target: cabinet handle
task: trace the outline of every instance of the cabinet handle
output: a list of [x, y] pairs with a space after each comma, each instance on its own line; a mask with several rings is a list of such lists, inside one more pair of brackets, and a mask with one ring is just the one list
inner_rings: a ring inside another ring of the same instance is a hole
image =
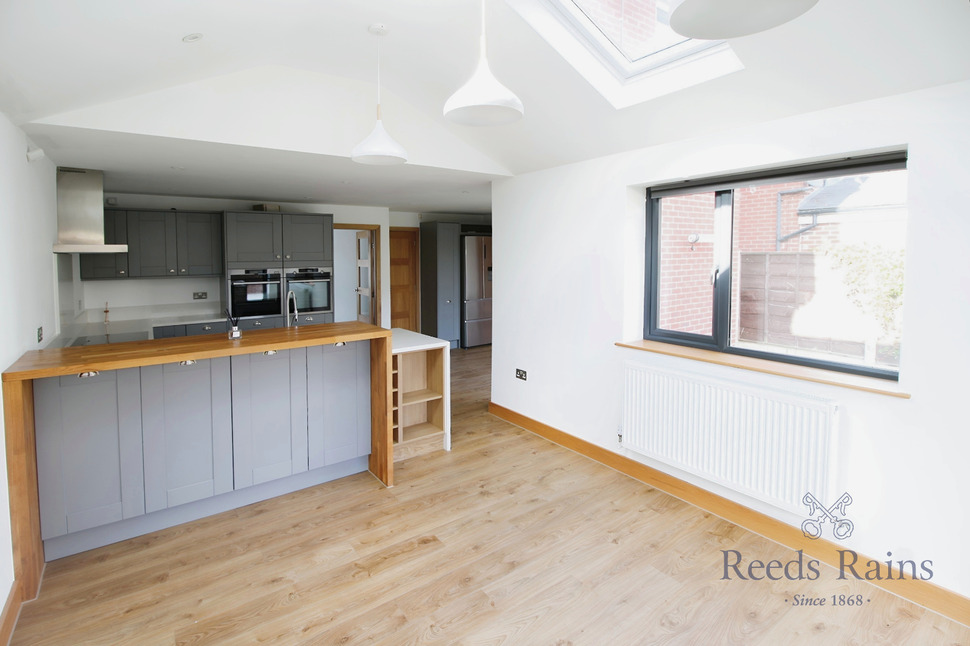
[[119, 274], [123, 275], [127, 272], [124, 270], [119, 270]]
[[307, 321], [312, 321], [315, 319], [311, 316], [304, 316], [304, 320]]
[[277, 350], [267, 350], [262, 353], [266, 356], [273, 356], [277, 354]]
[[212, 330], [212, 326], [206, 325], [201, 328], [205, 331], [207, 331]]
[[186, 268], [182, 268], [180, 271], [180, 273], [187, 273], [187, 269]]
[[169, 273], [175, 273], [175, 269], [171, 269], [170, 268]]
[[196, 360], [184, 360], [179, 362], [180, 367], [181, 366], [189, 366], [196, 365]]
[[291, 255], [289, 254], [288, 254], [284, 257], [287, 259], [291, 259]]
[[262, 325], [263, 324], [259, 321], [254, 321], [253, 323], [254, 327], [257, 327]]
[[99, 371], [86, 371], [78, 374], [78, 378], [86, 378], [93, 377], [99, 375]]
[[280, 259], [281, 257], [281, 255], [280, 254], [276, 254], [276, 259]]

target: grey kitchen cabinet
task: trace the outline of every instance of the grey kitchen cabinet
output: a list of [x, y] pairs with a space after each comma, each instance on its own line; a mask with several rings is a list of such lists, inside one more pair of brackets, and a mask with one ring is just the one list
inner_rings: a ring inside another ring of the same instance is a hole
[[302, 266], [333, 263], [333, 215], [324, 214], [288, 214], [282, 214], [284, 265], [290, 267], [298, 265]]
[[307, 401], [306, 348], [231, 356], [231, 379], [233, 428], [232, 437], [234, 476], [234, 488], [239, 489], [307, 471]]
[[279, 213], [265, 212], [227, 212], [225, 216], [225, 253], [226, 267], [230, 269], [255, 269], [281, 266], [283, 257], [283, 237], [282, 220]]
[[420, 224], [421, 319], [421, 333], [449, 341], [452, 348], [458, 347], [460, 335], [460, 243], [461, 225], [457, 223], [429, 222]]
[[203, 212], [149, 211], [127, 211], [129, 275], [133, 277], [163, 277], [217, 275], [222, 272], [222, 229], [221, 214]]
[[[84, 253], [79, 255], [80, 275], [81, 280], [126, 278], [128, 274], [128, 253]], [[104, 232], [106, 244], [128, 244], [126, 211], [104, 210]]]
[[156, 339], [165, 338], [169, 338], [186, 336], [186, 325], [164, 325], [162, 326], [154, 326], [152, 332], [152, 338]]
[[308, 457], [310, 470], [369, 454], [371, 450], [370, 346], [369, 342], [359, 341], [339, 346], [315, 346], [307, 348], [308, 438]]
[[227, 212], [225, 216], [225, 259], [227, 269], [251, 269], [286, 266], [308, 266], [333, 264], [333, 216], [329, 214], [309, 214], [266, 212]]
[[127, 211], [127, 220], [129, 246], [128, 257], [130, 277], [173, 277], [178, 275], [177, 264], [176, 213], [172, 211]]
[[226, 334], [228, 331], [227, 323], [224, 321], [212, 321], [185, 325], [185, 336], [217, 334]]
[[223, 250], [222, 217], [221, 213], [178, 211], [176, 215], [176, 241], [177, 275], [182, 276], [205, 276], [218, 275], [223, 272]]
[[42, 539], [47, 539], [139, 516], [145, 513], [142, 430], [139, 369], [126, 369], [38, 379], [34, 381], [34, 400], [39, 500]]
[[278, 328], [285, 327], [285, 320], [283, 316], [263, 316], [265, 317], [245, 318], [239, 320], [238, 325], [241, 331]]
[[332, 313], [327, 313], [299, 314], [299, 318], [296, 322], [292, 321], [292, 317], [290, 317], [290, 325], [299, 327], [299, 326], [323, 324], [324, 323], [334, 323], [334, 314]]
[[141, 367], [140, 373], [142, 398], [141, 405], [144, 452], [145, 509], [148, 513], [228, 492], [233, 489], [231, 384], [229, 357]]

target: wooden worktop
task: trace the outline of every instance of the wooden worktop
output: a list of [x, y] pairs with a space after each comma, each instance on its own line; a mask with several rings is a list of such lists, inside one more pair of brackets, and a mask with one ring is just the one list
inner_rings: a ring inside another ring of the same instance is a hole
[[74, 374], [87, 371], [118, 369], [163, 364], [193, 359], [197, 360], [343, 342], [366, 340], [391, 336], [391, 331], [371, 324], [355, 322], [346, 322], [307, 326], [245, 331], [240, 339], [229, 340], [225, 334], [180, 337], [86, 346], [42, 349], [27, 352], [1, 375], [4, 382], [31, 380], [46, 377]]

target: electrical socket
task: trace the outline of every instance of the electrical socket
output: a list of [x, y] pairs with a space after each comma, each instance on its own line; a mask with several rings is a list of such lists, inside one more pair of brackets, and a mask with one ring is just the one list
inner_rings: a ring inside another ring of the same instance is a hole
[[43, 327], [41, 326], [37, 328], [37, 342], [39, 343], [43, 341]]
[[207, 299], [207, 292], [193, 292], [193, 299], [196, 300]]
[[515, 375], [517, 379], [520, 379], [524, 381], [527, 380], [527, 372], [524, 370], [520, 369], [516, 369], [515, 371]]

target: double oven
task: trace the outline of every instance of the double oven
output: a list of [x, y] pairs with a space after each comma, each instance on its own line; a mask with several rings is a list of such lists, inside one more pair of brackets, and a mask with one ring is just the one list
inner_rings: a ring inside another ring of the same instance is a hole
[[333, 299], [332, 266], [312, 267], [233, 269], [228, 271], [228, 296], [229, 310], [232, 317], [248, 323], [244, 327], [273, 327], [333, 322]]

